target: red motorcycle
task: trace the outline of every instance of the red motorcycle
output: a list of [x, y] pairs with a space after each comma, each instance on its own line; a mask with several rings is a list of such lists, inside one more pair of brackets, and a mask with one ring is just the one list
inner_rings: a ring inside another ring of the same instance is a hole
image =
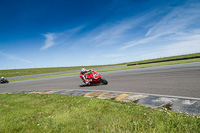
[[[86, 85], [96, 84], [103, 83], [101, 84], [107, 85], [108, 83], [108, 81], [102, 78], [101, 77], [100, 73], [93, 71], [95, 72], [90, 72], [90, 73], [85, 75], [85, 77], [89, 80], [89, 84]], [[80, 78], [83, 80], [84, 84], [85, 82], [81, 74], [80, 73]]]

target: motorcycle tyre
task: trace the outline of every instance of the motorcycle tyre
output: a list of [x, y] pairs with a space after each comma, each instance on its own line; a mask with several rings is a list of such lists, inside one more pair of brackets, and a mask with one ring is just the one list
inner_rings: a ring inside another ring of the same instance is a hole
[[102, 84], [107, 85], [108, 83], [108, 81], [102, 78], [101, 79]]

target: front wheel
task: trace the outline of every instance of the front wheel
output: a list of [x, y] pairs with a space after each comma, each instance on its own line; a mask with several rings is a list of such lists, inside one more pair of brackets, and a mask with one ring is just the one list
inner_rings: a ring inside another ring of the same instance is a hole
[[107, 85], [108, 83], [108, 81], [102, 78], [101, 79], [102, 84]]

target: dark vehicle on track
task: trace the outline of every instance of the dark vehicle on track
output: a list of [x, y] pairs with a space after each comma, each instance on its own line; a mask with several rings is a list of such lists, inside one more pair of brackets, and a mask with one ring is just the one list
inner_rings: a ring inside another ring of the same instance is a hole
[[3, 77], [1, 77], [0, 82], [0, 84], [7, 83], [9, 83], [9, 81]]

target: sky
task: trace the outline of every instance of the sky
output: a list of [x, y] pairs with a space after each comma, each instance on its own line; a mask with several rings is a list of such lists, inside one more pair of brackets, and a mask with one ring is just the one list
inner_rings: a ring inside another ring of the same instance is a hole
[[172, 56], [186, 54], [196, 53], [200, 52], [200, 0], [141, 0], [0, 0], [0, 70], [9, 69], [35, 68], [52, 67], [84, 66], [89, 65], [100, 65], [121, 63], [149, 59]]

